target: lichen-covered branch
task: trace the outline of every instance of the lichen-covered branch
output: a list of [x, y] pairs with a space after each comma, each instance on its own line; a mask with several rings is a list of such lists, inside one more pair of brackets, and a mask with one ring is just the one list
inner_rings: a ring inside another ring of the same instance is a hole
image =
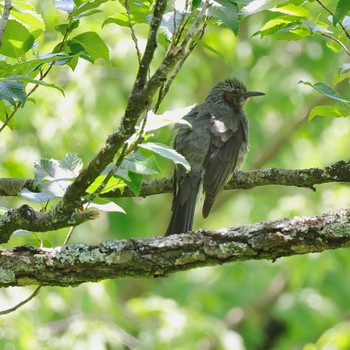
[[[341, 161], [323, 168], [291, 169], [285, 169], [271, 168], [244, 172], [239, 170], [232, 179], [228, 183], [224, 189], [226, 190], [241, 189], [248, 189], [260, 186], [273, 185], [292, 186], [308, 188], [315, 190], [314, 186], [320, 184], [334, 182], [350, 182], [350, 162]], [[33, 186], [33, 180], [29, 179], [16, 179], [0, 178], [0, 195], [5, 196], [17, 196], [24, 187], [36, 192], [40, 191], [38, 187]], [[153, 195], [172, 192], [173, 188], [173, 182], [171, 177], [144, 181], [140, 191], [140, 197], [145, 197]], [[116, 198], [123, 197], [133, 197], [136, 195], [127, 187], [122, 193], [118, 190], [108, 192], [100, 196], [102, 197]]]
[[204, 266], [215, 265], [237, 261], [266, 259], [273, 260], [287, 256], [319, 252], [330, 249], [350, 247], [350, 209], [344, 209], [312, 217], [302, 217], [245, 225], [240, 227], [215, 230], [200, 230], [196, 232], [166, 237], [150, 237], [139, 239], [108, 241], [96, 246], [90, 246], [83, 244], [78, 244], [71, 246], [51, 248], [37, 248], [29, 246], [18, 247], [10, 251], [4, 250], [0, 252], [0, 287], [11, 286], [37, 285], [66, 286], [77, 285], [85, 282], [105, 279], [129, 277], [145, 278], [156, 277], [164, 277], [171, 273]]
[[[226, 190], [241, 189], [250, 189], [258, 186], [275, 185], [292, 186], [308, 188], [315, 190], [314, 185], [332, 182], [350, 182], [350, 162], [339, 161], [339, 162], [323, 168], [293, 169], [283, 169], [273, 168], [258, 170], [253, 170], [245, 172], [238, 171], [232, 179], [227, 184], [224, 189]], [[154, 180], [144, 181], [140, 193], [140, 197], [146, 197], [152, 195], [171, 192], [173, 188], [172, 178], [164, 178]], [[117, 190], [102, 194], [103, 197], [131, 197], [135, 196], [133, 192], [127, 188], [122, 194]]]
[[85, 211], [81, 212], [75, 211], [69, 216], [55, 212], [55, 211], [39, 212], [27, 205], [22, 205], [22, 206], [5, 214], [0, 216], [0, 243], [6, 243], [10, 238], [13, 232], [19, 229], [23, 229], [35, 232], [45, 232], [67, 227], [79, 225], [89, 220], [94, 220], [99, 216], [99, 212], [95, 210]]

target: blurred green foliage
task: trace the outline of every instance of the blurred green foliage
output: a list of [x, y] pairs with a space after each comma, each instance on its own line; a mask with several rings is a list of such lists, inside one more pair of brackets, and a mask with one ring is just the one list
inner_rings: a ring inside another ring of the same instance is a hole
[[[4, 350], [21, 349], [202, 349], [350, 349], [348, 256], [346, 249], [328, 252], [280, 259], [276, 262], [250, 261], [177, 273], [164, 279], [145, 280], [129, 279], [87, 284], [74, 288], [45, 287], [32, 302], [1, 319], [0, 346]], [[329, 49], [332, 40], [316, 32], [305, 34], [308, 27], [301, 19], [300, 11], [293, 14], [266, 10], [244, 17], [237, 37], [229, 28], [211, 25], [207, 27], [203, 40], [212, 50], [199, 45], [185, 64], [161, 106], [159, 113], [201, 102], [214, 82], [233, 75], [244, 81], [249, 88], [266, 92], [266, 97], [248, 102], [246, 109], [250, 122], [250, 151], [243, 169], [262, 167], [300, 168], [325, 166], [340, 160], [348, 160], [350, 145], [350, 119], [317, 117], [308, 122], [307, 117], [313, 107], [322, 104], [344, 107], [298, 81], [319, 82], [331, 85], [341, 66], [348, 62], [349, 58], [344, 50]], [[86, 165], [105, 142], [107, 135], [118, 127], [138, 66], [138, 60], [128, 27], [105, 21], [123, 11], [122, 2], [107, 1], [100, 7], [102, 11], [80, 19], [72, 37], [95, 31], [108, 48], [109, 60], [104, 49], [94, 57], [94, 66], [87, 60], [78, 59], [74, 70], [67, 66], [54, 66], [45, 81], [65, 89], [64, 97], [58, 90], [40, 86], [16, 115], [14, 124], [2, 131], [0, 139], [0, 177], [33, 177], [33, 163], [41, 158], [63, 159], [67, 152], [76, 152]], [[210, 217], [205, 221], [197, 214], [194, 228], [216, 228], [302, 215], [315, 215], [349, 206], [350, 189], [347, 184], [318, 185], [316, 192], [303, 189], [274, 186], [222, 193]], [[120, 239], [163, 234], [170, 214], [171, 194], [144, 198], [129, 198], [116, 201], [127, 213], [102, 214], [101, 219], [77, 227], [71, 242], [95, 244], [108, 239]], [[28, 1], [42, 17], [33, 28], [28, 26], [41, 52], [52, 52], [62, 36], [54, 27], [67, 23], [67, 13], [56, 9], [51, 1]], [[334, 30], [339, 40], [346, 41], [338, 27], [333, 27], [329, 15], [316, 0], [301, 5], [322, 28]], [[32, 288], [9, 288], [1, 291], [1, 310], [10, 307], [29, 295]], [[257, 35], [272, 19], [289, 21], [288, 25], [301, 25], [293, 29], [298, 38], [284, 38], [279, 30], [285, 28], [284, 24]], [[42, 235], [13, 237], [3, 248], [36, 242]], [[52, 246], [63, 244], [67, 229], [44, 234]], [[171, 130], [170, 126], [157, 131], [152, 141], [171, 144]], [[144, 22], [134, 25], [141, 49], [145, 43], [148, 27]], [[170, 161], [157, 157], [162, 176], [170, 176], [174, 168]], [[1, 206], [13, 208], [26, 202], [22, 198], [1, 198]], [[347, 79], [335, 86], [346, 101], [350, 99]], [[166, 49], [159, 45], [155, 62], [161, 61]], [[337, 8], [335, 2], [324, 0], [324, 4], [334, 12]], [[40, 23], [45, 23], [44, 35], [35, 36], [36, 30], [43, 30]], [[337, 21], [342, 21], [342, 10], [337, 9]], [[241, 8], [252, 1], [237, 1]], [[295, 7], [302, 1], [289, 1]]]

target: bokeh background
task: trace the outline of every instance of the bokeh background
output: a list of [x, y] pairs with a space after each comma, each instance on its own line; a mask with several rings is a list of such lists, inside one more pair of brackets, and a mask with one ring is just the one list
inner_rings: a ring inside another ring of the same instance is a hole
[[[332, 349], [350, 349], [350, 343], [350, 280], [348, 250], [341, 250], [284, 258], [277, 261], [247, 261], [177, 273], [163, 279], [125, 279], [88, 283], [75, 288], [44, 287], [35, 299], [15, 312], [0, 319], [0, 347], [5, 350], [26, 349], [228, 349], [328, 349], [327, 344], [333, 344]], [[267, 96], [250, 100], [245, 108], [250, 122], [250, 151], [243, 170], [269, 167], [294, 168], [322, 167], [349, 158], [350, 140], [350, 123], [348, 118], [336, 119], [318, 117], [309, 122], [306, 117], [312, 107], [326, 101], [316, 91], [298, 82], [302, 80], [331, 83], [340, 65], [348, 61], [344, 53], [330, 50], [322, 36], [313, 36], [301, 41], [277, 41], [269, 37], [253, 36], [272, 15], [268, 11], [246, 18], [237, 37], [225, 27], [209, 26], [203, 40], [217, 50], [220, 56], [198, 45], [177, 77], [159, 112], [175, 109], [202, 102], [213, 84], [228, 76], [238, 77], [251, 89], [265, 92]], [[108, 134], [117, 128], [137, 71], [137, 55], [128, 29], [112, 24], [100, 28], [105, 18], [120, 9], [118, 2], [108, 2], [102, 13], [83, 19], [77, 32], [96, 31], [106, 42], [110, 51], [111, 62], [97, 61], [95, 66], [81, 59], [75, 71], [67, 67], [55, 67], [47, 79], [65, 88], [65, 97], [55, 90], [39, 88], [33, 96], [35, 103], [29, 103], [17, 114], [15, 130], [6, 129], [0, 136], [0, 177], [33, 177], [33, 163], [40, 158], [62, 159], [67, 152], [76, 152], [87, 164], [104, 143]], [[222, 193], [208, 219], [203, 220], [198, 212], [194, 228], [218, 228], [294, 216], [315, 215], [349, 206], [350, 189], [348, 184], [326, 184], [318, 186], [316, 192], [306, 189], [272, 186]], [[69, 244], [81, 242], [92, 244], [111, 239], [124, 239], [164, 234], [170, 216], [171, 194], [115, 200], [127, 213], [102, 214], [98, 220], [81, 225], [76, 230]], [[31, 1], [42, 15], [46, 24], [46, 35], [38, 38], [38, 50], [50, 53], [59, 38], [53, 27], [64, 21], [66, 14], [55, 9], [52, 2]], [[0, 291], [1, 310], [10, 307], [27, 297], [35, 288], [6, 288]], [[62, 245], [68, 230], [45, 233], [45, 239], [53, 246]], [[171, 144], [171, 127], [157, 130], [152, 141]], [[14, 237], [3, 248], [35, 242], [35, 235]], [[173, 163], [158, 157], [162, 177], [172, 175]], [[0, 206], [15, 207], [26, 202], [19, 198], [0, 198]], [[145, 42], [148, 27], [142, 24], [135, 26], [141, 48]], [[327, 15], [313, 2], [308, 8], [327, 22]], [[340, 86], [343, 96], [350, 98], [347, 81]], [[160, 62], [165, 50], [160, 45], [155, 62]], [[324, 2], [331, 7], [333, 1]]]

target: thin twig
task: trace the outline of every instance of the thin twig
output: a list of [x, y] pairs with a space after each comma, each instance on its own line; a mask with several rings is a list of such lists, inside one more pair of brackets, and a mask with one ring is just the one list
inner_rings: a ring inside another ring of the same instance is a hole
[[137, 54], [139, 64], [141, 64], [141, 60], [142, 58], [141, 53], [139, 48], [137, 39], [131, 19], [131, 15], [130, 11], [129, 0], [126, 0], [125, 3], [126, 8], [127, 12], [128, 20], [129, 27], [131, 31], [131, 37], [134, 43]]
[[[155, 113], [158, 109], [161, 103], [168, 92], [175, 78], [185, 62], [188, 57], [192, 52], [197, 45], [197, 42], [201, 39], [204, 34], [206, 24], [203, 24], [189, 44], [189, 46], [181, 59], [177, 64], [174, 69], [172, 73], [168, 79], [163, 85], [159, 92], [158, 99], [154, 107], [154, 111]], [[195, 37], [197, 40], [193, 40]]]
[[63, 244], [63, 246], [66, 246], [71, 238], [75, 228], [75, 226], [71, 226], [69, 230], [67, 235]]
[[10, 14], [11, 8], [11, 0], [5, 0], [4, 8], [0, 23], [0, 48], [2, 45], [2, 40], [3, 36], [6, 26]]
[[0, 311], [0, 315], [3, 315], [8, 314], [15, 311], [19, 308], [26, 304], [27, 303], [31, 300], [36, 296], [37, 296], [41, 288], [41, 285], [39, 285], [31, 295], [23, 301], [14, 306], [14, 307]]
[[[322, 7], [333, 17], [334, 15], [331, 10], [328, 9], [320, 0], [316, 0], [320, 5]], [[343, 25], [343, 24], [339, 22], [339, 24], [345, 34], [348, 38], [349, 39], [350, 39], [350, 35], [346, 29]]]
[[349, 57], [350, 55], [350, 53], [346, 46], [339, 40], [335, 38], [330, 35], [325, 33], [320, 33], [324, 36], [336, 42], [343, 47], [343, 48], [347, 54]]
[[153, 15], [150, 26], [150, 29], [145, 50], [143, 55], [141, 61], [137, 75], [135, 84], [133, 89], [133, 93], [137, 91], [138, 92], [142, 90], [146, 84], [147, 80], [147, 76], [149, 72], [150, 65], [157, 47], [157, 38], [158, 32], [162, 19], [164, 13], [166, 9], [167, 1], [165, 0], [157, 0], [154, 6], [154, 10]]

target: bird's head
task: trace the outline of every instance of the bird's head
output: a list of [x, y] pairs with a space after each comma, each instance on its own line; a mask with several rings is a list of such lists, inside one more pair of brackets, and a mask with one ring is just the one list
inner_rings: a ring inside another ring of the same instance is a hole
[[228, 78], [218, 83], [213, 87], [208, 96], [208, 99], [212, 101], [221, 102], [227, 103], [230, 106], [235, 109], [241, 109], [249, 97], [266, 95], [264, 93], [256, 91], [248, 91], [243, 83], [237, 79], [233, 78]]

